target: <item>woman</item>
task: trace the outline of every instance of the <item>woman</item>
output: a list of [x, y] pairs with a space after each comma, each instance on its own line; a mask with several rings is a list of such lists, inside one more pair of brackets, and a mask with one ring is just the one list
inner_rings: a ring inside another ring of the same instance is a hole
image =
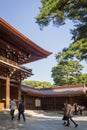
[[74, 123], [75, 127], [75, 129], [78, 125], [72, 118], [72, 108], [70, 104], [66, 103], [65, 106], [66, 104], [66, 110], [67, 122], [66, 126], [70, 127], [69, 126], [70, 124], [69, 119]]

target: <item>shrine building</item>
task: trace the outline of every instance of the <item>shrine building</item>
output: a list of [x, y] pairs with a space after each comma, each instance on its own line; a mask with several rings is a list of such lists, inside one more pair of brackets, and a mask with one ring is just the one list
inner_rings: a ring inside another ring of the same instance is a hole
[[77, 84], [75, 85], [63, 86], [59, 86], [52, 88], [40, 89], [32, 88], [28, 86], [22, 85], [21, 90], [22, 88], [22, 95], [26, 105], [26, 109], [37, 110], [37, 109], [44, 110], [62, 110], [64, 108], [64, 104], [66, 101], [72, 105], [76, 103], [78, 105], [84, 106], [83, 107], [86, 111], [87, 109], [87, 86], [84, 84]]
[[8, 109], [9, 109], [11, 99], [15, 99], [15, 100], [18, 105], [19, 100], [22, 99], [24, 100], [25, 104], [25, 109], [34, 110], [38, 110], [36, 109], [43, 110], [62, 110], [64, 103], [64, 102], [68, 101], [72, 106], [75, 103], [79, 104], [77, 105], [82, 105], [87, 111], [87, 86], [83, 84], [72, 85], [68, 86], [58, 86], [54, 88], [40, 89], [32, 88], [28, 86], [21, 84], [21, 81], [33, 75], [32, 70], [33, 69], [24, 67], [24, 64], [30, 63], [47, 57], [52, 54], [51, 52], [47, 51], [39, 46], [37, 45], [28, 38], [22, 34], [13, 27], [6, 22], [6, 21], [1, 18], [0, 19], [0, 110], [5, 108]]
[[37, 45], [25, 36], [18, 31], [13, 27], [6, 22], [6, 21], [1, 18], [0, 19], [0, 108], [4, 107], [4, 108], [8, 109], [10, 104], [10, 99], [15, 99], [16, 103], [22, 98], [21, 87], [21, 81], [32, 75], [32, 69], [24, 67], [23, 66], [24, 64], [36, 61], [47, 57], [53, 53], [49, 52]]

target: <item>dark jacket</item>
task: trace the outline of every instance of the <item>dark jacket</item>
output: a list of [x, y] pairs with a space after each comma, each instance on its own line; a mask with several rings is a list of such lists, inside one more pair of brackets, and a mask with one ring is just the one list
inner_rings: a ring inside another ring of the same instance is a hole
[[21, 101], [18, 108], [19, 112], [24, 112], [24, 103], [25, 102]]

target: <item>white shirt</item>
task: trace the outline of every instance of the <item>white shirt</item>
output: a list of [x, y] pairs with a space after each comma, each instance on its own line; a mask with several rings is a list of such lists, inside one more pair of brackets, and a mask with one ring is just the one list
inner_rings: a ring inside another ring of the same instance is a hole
[[12, 102], [11, 100], [10, 105], [11, 110], [15, 110], [16, 106], [16, 104], [13, 100]]

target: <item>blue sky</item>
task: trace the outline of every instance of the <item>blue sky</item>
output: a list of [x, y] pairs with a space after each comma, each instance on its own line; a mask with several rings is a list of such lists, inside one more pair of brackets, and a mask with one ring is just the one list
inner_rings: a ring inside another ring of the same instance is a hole
[[[71, 38], [72, 37], [70, 33], [70, 29], [74, 28], [73, 27], [73, 23], [68, 20], [67, 19], [66, 25], [64, 25], [58, 28], [53, 26], [52, 22], [48, 27], [46, 27], [42, 30], [44, 31], [41, 31], [37, 23], [35, 23], [35, 18], [36, 16], [39, 12], [39, 8], [41, 5], [40, 0], [0, 0], [0, 17], [1, 17], [16, 29], [26, 36], [27, 37], [38, 45], [46, 50], [47, 50], [54, 53], [48, 57], [48, 58], [36, 61], [25, 65], [27, 67], [32, 69], [34, 75], [28, 79], [31, 79], [29, 80], [47, 81], [53, 83], [53, 79], [51, 77], [51, 73], [52, 67], [56, 66], [57, 64], [56, 60], [55, 59], [55, 54], [57, 54], [57, 52], [62, 51], [63, 48], [67, 47], [72, 43]], [[81, 63], [86, 67], [86, 63], [84, 62]], [[86, 71], [87, 71], [87, 69], [83, 70]]]

